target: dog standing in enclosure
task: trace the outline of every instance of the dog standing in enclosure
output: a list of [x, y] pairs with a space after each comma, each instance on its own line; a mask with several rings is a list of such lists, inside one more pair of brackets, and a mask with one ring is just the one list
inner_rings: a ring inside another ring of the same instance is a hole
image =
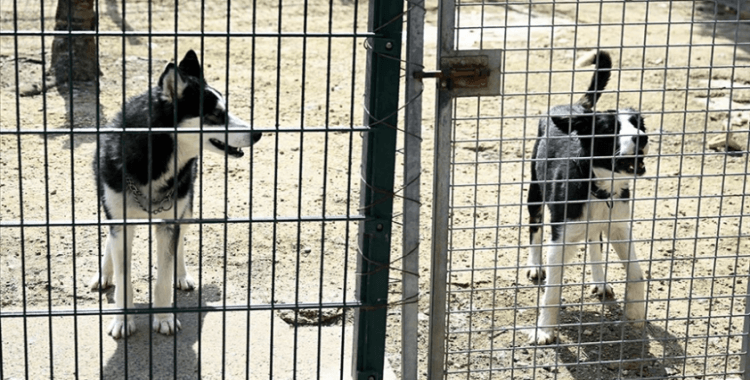
[[[588, 54], [579, 61], [579, 65], [597, 64], [588, 90], [576, 104], [556, 106], [550, 109], [549, 116], [540, 120], [531, 165], [531, 183], [528, 194], [528, 209], [530, 216], [530, 252], [528, 258], [527, 278], [540, 281], [546, 277], [546, 287], [539, 306], [538, 324], [531, 334], [531, 341], [537, 344], [549, 344], [555, 340], [561, 296], [562, 275], [565, 263], [575, 256], [581, 242], [587, 242], [594, 285], [591, 292], [602, 298], [614, 296], [612, 288], [606, 281], [602, 265], [602, 235], [606, 235], [620, 258], [625, 264], [627, 275], [625, 317], [639, 327], [645, 324], [644, 294], [646, 286], [635, 252], [631, 234], [631, 217], [630, 186], [634, 179], [645, 174], [644, 156], [648, 151], [648, 141], [642, 116], [634, 109], [597, 110], [595, 106], [610, 77], [612, 63], [609, 53], [602, 51]], [[547, 250], [546, 265], [542, 268], [542, 236], [543, 208], [546, 203], [549, 210], [549, 223], [551, 227], [551, 241]]]
[[[261, 138], [261, 132], [252, 132], [249, 124], [229, 113], [223, 96], [205, 83], [200, 62], [191, 49], [178, 65], [168, 64], [159, 79], [157, 86], [127, 102], [123, 111], [116, 116], [110, 127], [125, 130], [121, 132], [108, 132], [101, 135], [94, 163], [99, 199], [107, 219], [191, 219], [197, 163], [202, 149], [236, 158], [242, 157], [244, 153], [240, 148], [250, 146]], [[90, 282], [91, 289], [103, 289], [115, 284], [115, 300], [117, 308], [133, 308], [133, 289], [131, 279], [131, 250], [135, 229], [135, 225], [111, 225], [100, 272]], [[183, 290], [193, 290], [195, 283], [186, 270], [183, 246], [183, 239], [186, 226], [177, 223], [156, 225], [157, 251], [157, 275], [153, 307], [164, 308], [172, 306], [173, 262], [177, 264], [175, 286]], [[106, 331], [115, 339], [130, 335], [136, 330], [132, 315], [116, 315]], [[162, 334], [173, 334], [181, 328], [180, 323], [171, 312], [154, 314], [153, 329]], [[184, 128], [202, 129], [202, 133], [179, 133]], [[177, 133], [148, 130], [160, 128], [177, 130]], [[142, 133], [126, 131], [134, 128], [143, 129]]]

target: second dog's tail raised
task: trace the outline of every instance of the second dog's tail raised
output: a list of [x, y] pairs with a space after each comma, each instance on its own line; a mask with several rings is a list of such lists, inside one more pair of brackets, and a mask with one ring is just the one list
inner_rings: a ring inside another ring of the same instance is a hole
[[601, 91], [606, 87], [611, 74], [612, 63], [610, 55], [605, 51], [593, 51], [581, 57], [577, 62], [576, 66], [579, 67], [595, 64], [596, 66], [596, 70], [588, 89], [585, 95], [577, 102], [584, 107], [590, 109], [594, 107], [601, 95]]

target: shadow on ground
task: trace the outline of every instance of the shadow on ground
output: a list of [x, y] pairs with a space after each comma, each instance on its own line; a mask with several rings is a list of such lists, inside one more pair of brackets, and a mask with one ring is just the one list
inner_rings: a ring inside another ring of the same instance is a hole
[[[85, 143], [92, 143], [96, 141], [96, 134], [90, 133], [76, 133], [75, 130], [82, 128], [105, 128], [107, 121], [104, 115], [104, 108], [97, 98], [97, 84], [94, 82], [73, 82], [72, 86], [68, 84], [58, 85], [54, 87], [65, 103], [65, 122], [56, 128], [54, 133], [41, 136], [52, 139], [64, 139], [62, 147], [66, 149], [74, 149]], [[68, 131], [71, 133], [56, 133], [61, 131]]]
[[[120, 6], [126, 5], [115, 0], [106, 0], [106, 13], [109, 18], [123, 31], [128, 31], [132, 32], [134, 29], [121, 15], [120, 10]], [[140, 45], [142, 40], [137, 36], [129, 35], [127, 38], [129, 43], [132, 45]]]
[[625, 378], [666, 378], [674, 374], [677, 368], [681, 368], [685, 353], [677, 338], [664, 329], [649, 323], [642, 329], [635, 328], [631, 324], [620, 322], [622, 307], [606, 307], [604, 313], [583, 311], [561, 312], [561, 323], [566, 325], [558, 330], [566, 345], [558, 347], [558, 359], [563, 366], [567, 367], [572, 377], [576, 379]]
[[[698, 30], [702, 35], [710, 36], [718, 43], [726, 45], [725, 42], [717, 41], [716, 39], [725, 38], [737, 44], [730, 47], [748, 51], [750, 51], [748, 44], [750, 41], [750, 16], [750, 4], [744, 0], [737, 3], [743, 8], [740, 12], [719, 2], [696, 2], [695, 9], [695, 18], [699, 20]], [[748, 62], [737, 54], [735, 56], [736, 61], [741, 61]], [[734, 3], [734, 1], [720, 1], [724, 3]]]
[[[151, 323], [151, 315], [136, 315], [136, 324], [138, 331], [126, 340], [122, 339], [117, 342], [117, 350], [108, 358], [102, 373], [102, 379], [200, 379], [199, 355], [200, 339], [203, 323], [207, 312], [202, 313], [180, 313], [178, 317], [183, 329], [173, 336], [165, 336], [154, 332], [150, 329]], [[205, 306], [210, 302], [219, 301], [221, 289], [214, 285], [204, 285], [201, 294], [204, 299], [198, 300], [199, 293], [198, 289], [190, 292], [176, 291], [177, 307], [187, 307]], [[145, 304], [137, 307], [146, 307]]]

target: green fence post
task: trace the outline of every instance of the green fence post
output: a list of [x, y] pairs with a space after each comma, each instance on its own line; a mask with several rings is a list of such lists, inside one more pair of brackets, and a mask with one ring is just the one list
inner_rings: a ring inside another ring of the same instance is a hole
[[352, 376], [358, 380], [379, 380], [383, 378], [385, 346], [392, 215], [398, 111], [403, 0], [374, 0], [370, 2], [368, 30], [376, 36], [368, 38], [367, 71], [365, 94], [365, 123], [371, 130], [364, 135], [363, 147], [361, 197], [361, 211], [366, 218], [359, 228], [359, 253], [357, 265], [359, 277], [355, 294], [362, 306], [355, 311]]

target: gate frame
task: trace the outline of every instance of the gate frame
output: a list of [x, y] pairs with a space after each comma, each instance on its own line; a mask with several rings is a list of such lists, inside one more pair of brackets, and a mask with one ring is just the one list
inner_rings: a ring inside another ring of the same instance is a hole
[[742, 338], [740, 364], [740, 371], [742, 372], [743, 380], [750, 380], [750, 370], [748, 370], [748, 366], [750, 363], [750, 280], [747, 286], [745, 301], [746, 302]]
[[[438, 80], [437, 84], [433, 177], [433, 200], [430, 299], [429, 341], [428, 346], [428, 380], [444, 379], [446, 353], [445, 349], [447, 261], [449, 216], [450, 174], [451, 137], [452, 123], [451, 119], [453, 98], [448, 88], [441, 85]], [[438, 16], [437, 57], [437, 66], [440, 67], [441, 58], [454, 51], [455, 7], [454, 0], [441, 0], [439, 4]]]
[[401, 380], [418, 380], [419, 324], [418, 320], [420, 288], [419, 282], [420, 228], [420, 197], [422, 164], [421, 159], [422, 127], [422, 106], [424, 85], [417, 73], [424, 71], [424, 38], [425, 0], [410, 0], [407, 4], [407, 21], [404, 105], [404, 146], [403, 196], [402, 257], [401, 358]]

